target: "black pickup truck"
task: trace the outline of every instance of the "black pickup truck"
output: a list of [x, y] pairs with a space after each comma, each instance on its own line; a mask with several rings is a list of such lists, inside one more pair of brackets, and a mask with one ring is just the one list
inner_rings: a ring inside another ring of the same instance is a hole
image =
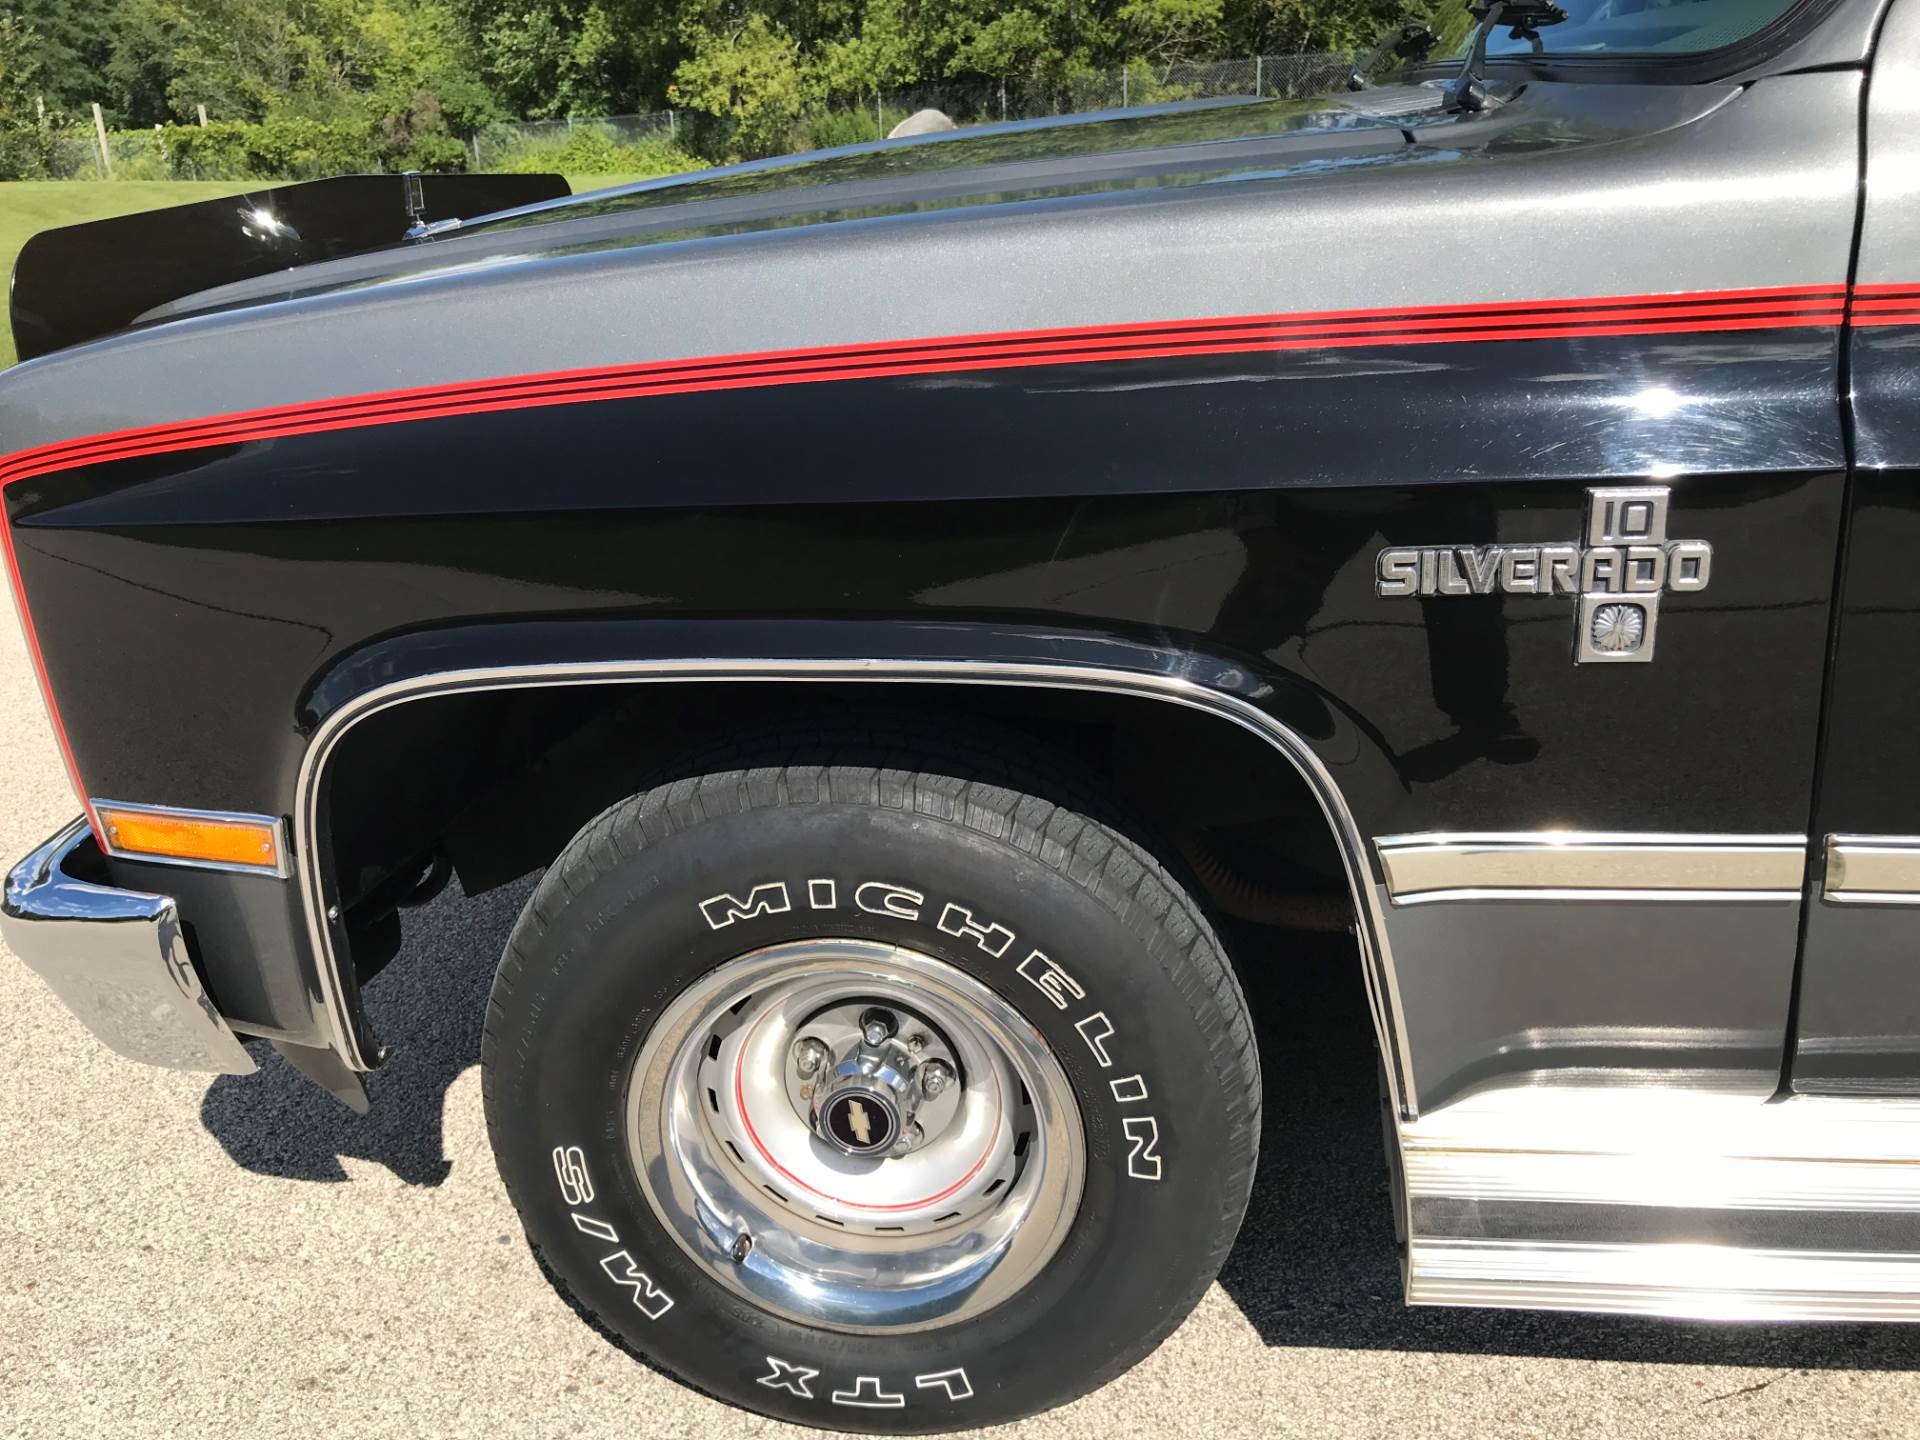
[[360, 995], [399, 944], [399, 912], [456, 878], [468, 895], [544, 869], [498, 967], [480, 1056], [495, 1154], [532, 1241], [581, 1303], [663, 1367], [739, 1405], [810, 1424], [902, 1431], [984, 1425], [1055, 1404], [1119, 1374], [1180, 1323], [1231, 1247], [1252, 1183], [1263, 1102], [1288, 1104], [1290, 1055], [1258, 1055], [1237, 969], [1290, 953], [1290, 927], [1349, 928], [1377, 1039], [1408, 1301], [1730, 1317], [1920, 1319], [1920, 100], [1920, 0], [1491, 4], [1459, 56], [1403, 55], [1330, 98], [1177, 105], [892, 141], [573, 196], [542, 178], [351, 177], [42, 235], [20, 257], [12, 319], [26, 363], [0, 377], [7, 570], [83, 815], [11, 871], [4, 938], [111, 1047], [158, 1065], [243, 1073], [263, 1042], [353, 1107], [403, 1034], [373, 1034]]

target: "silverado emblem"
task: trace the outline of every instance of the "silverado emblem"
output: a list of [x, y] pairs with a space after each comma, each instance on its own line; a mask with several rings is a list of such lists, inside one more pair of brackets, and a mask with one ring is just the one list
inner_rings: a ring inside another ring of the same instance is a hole
[[1651, 661], [1660, 599], [1663, 592], [1695, 592], [1708, 587], [1713, 549], [1707, 541], [1667, 539], [1668, 487], [1589, 488], [1585, 544], [1450, 546], [1382, 549], [1377, 556], [1376, 592], [1383, 597], [1433, 598], [1487, 594], [1562, 595], [1578, 597], [1574, 663]]

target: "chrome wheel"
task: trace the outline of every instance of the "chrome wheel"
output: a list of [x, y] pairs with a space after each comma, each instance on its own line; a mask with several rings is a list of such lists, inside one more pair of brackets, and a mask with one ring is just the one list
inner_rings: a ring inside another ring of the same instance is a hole
[[771, 946], [722, 965], [679, 996], [654, 1026], [630, 1077], [626, 1110], [628, 1146], [646, 1198], [667, 1231], [713, 1278], [770, 1310], [806, 1323], [844, 1330], [902, 1332], [957, 1323], [1001, 1303], [1036, 1276], [1064, 1241], [1079, 1205], [1086, 1158], [1080, 1115], [1064, 1073], [1038, 1032], [1005, 999], [954, 966], [914, 950], [865, 940], [819, 939]]

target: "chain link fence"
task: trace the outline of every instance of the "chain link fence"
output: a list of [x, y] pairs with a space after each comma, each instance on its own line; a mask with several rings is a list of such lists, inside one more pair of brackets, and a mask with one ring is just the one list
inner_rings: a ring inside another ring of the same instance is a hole
[[[104, 174], [98, 140], [92, 131], [76, 130], [56, 135], [51, 143], [48, 172], [52, 179], [84, 179], [97, 178]], [[108, 137], [109, 152], [114, 162], [113, 173], [124, 173], [130, 164], [137, 164], [146, 146], [145, 136], [128, 133], [110, 133]]]

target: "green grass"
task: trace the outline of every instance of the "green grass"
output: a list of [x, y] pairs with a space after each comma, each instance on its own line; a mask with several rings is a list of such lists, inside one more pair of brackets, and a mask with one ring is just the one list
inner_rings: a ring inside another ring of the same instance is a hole
[[[0, 274], [10, 276], [16, 255], [32, 235], [44, 229], [239, 193], [258, 187], [236, 182], [104, 181], [49, 181], [0, 182]], [[11, 365], [15, 358], [10, 325], [0, 335], [0, 366]]]
[[[30, 181], [0, 182], [0, 278], [10, 276], [17, 253], [32, 235], [44, 229], [268, 188], [272, 182], [124, 181]], [[576, 192], [622, 184], [638, 176], [568, 176], [569, 182]], [[15, 361], [10, 326], [0, 326], [0, 369]]]

